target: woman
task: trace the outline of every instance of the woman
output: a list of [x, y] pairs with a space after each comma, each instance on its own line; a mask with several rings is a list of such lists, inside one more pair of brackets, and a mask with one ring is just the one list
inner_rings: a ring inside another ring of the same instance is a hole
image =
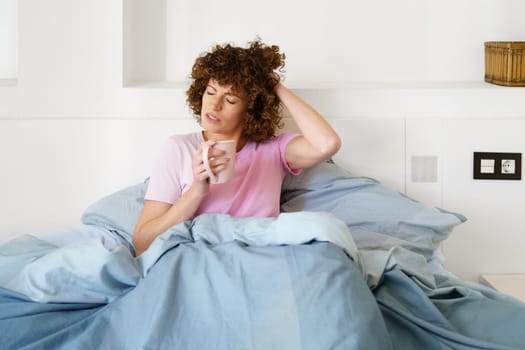
[[[203, 213], [223, 213], [238, 217], [270, 217], [279, 215], [279, 201], [282, 181], [287, 172], [298, 173], [301, 169], [313, 166], [327, 159], [337, 152], [340, 146], [340, 138], [319, 113], [283, 85], [276, 71], [283, 68], [285, 56], [279, 52], [279, 46], [267, 46], [259, 41], [254, 41], [246, 48], [234, 47], [228, 44], [218, 45], [195, 61], [191, 75], [192, 83], [187, 93], [188, 103], [204, 131], [186, 135], [175, 135], [170, 137], [151, 176], [142, 213], [137, 222], [133, 238], [137, 256], [147, 249], [155, 238], [172, 226]], [[208, 156], [212, 173], [219, 173], [230, 161], [221, 150], [212, 147], [219, 140], [236, 140], [235, 168], [233, 181], [223, 184], [211, 184], [202, 159], [202, 147], [211, 146]], [[286, 133], [274, 136], [281, 123], [280, 108], [286, 107], [302, 134]]]

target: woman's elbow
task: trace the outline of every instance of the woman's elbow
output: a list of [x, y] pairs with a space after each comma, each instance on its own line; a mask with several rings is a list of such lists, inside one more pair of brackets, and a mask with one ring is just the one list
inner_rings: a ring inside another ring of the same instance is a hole
[[135, 257], [139, 257], [147, 248], [143, 247], [140, 243], [138, 244], [135, 242], [133, 242], [134, 246], [134, 249]]
[[342, 143], [342, 142], [340, 138], [337, 134], [334, 134], [326, 139], [325, 142], [322, 153], [324, 158], [326, 159], [332, 156], [338, 152], [341, 147]]
[[140, 229], [137, 225], [133, 233], [132, 239], [132, 243], [134, 247], [135, 251], [135, 256], [138, 257], [145, 249], [144, 250], [144, 245], [141, 239], [140, 239], [142, 236], [142, 232], [141, 234]]

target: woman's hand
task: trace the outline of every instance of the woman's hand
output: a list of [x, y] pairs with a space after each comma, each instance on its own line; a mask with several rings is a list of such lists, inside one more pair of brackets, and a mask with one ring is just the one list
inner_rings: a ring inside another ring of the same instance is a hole
[[203, 159], [203, 151], [205, 147], [209, 147], [208, 156], [208, 161], [211, 171], [216, 174], [225, 168], [230, 159], [224, 156], [227, 154], [224, 150], [213, 148], [217, 140], [208, 140], [200, 145], [193, 158], [192, 168], [193, 174], [193, 185], [195, 192], [201, 196], [206, 196], [209, 191], [209, 175], [206, 169]]

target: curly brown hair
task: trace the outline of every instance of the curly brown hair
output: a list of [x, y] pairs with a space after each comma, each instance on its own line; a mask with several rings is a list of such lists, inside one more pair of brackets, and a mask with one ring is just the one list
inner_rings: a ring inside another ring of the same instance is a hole
[[249, 43], [249, 48], [234, 47], [230, 44], [218, 45], [214, 46], [210, 52], [206, 52], [197, 58], [193, 66], [191, 76], [192, 84], [186, 93], [188, 104], [200, 125], [201, 121], [202, 98], [210, 79], [216, 80], [220, 85], [231, 86], [233, 91], [242, 95], [246, 96], [247, 108], [247, 113], [243, 128], [243, 137], [250, 141], [261, 142], [268, 140], [275, 136], [277, 129], [282, 127], [281, 120], [281, 103], [274, 91], [274, 87], [279, 83], [280, 77], [275, 71], [283, 72], [285, 57], [284, 53], [280, 53], [278, 45], [268, 46], [258, 40]]

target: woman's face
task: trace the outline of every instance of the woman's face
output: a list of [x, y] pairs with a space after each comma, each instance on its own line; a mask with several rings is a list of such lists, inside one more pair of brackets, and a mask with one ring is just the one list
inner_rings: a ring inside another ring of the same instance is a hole
[[213, 79], [210, 79], [204, 93], [202, 98], [201, 121], [202, 127], [206, 130], [208, 134], [212, 135], [219, 139], [240, 139], [242, 134], [243, 124], [247, 109], [247, 104], [244, 97], [234, 93], [231, 86], [223, 86]]

